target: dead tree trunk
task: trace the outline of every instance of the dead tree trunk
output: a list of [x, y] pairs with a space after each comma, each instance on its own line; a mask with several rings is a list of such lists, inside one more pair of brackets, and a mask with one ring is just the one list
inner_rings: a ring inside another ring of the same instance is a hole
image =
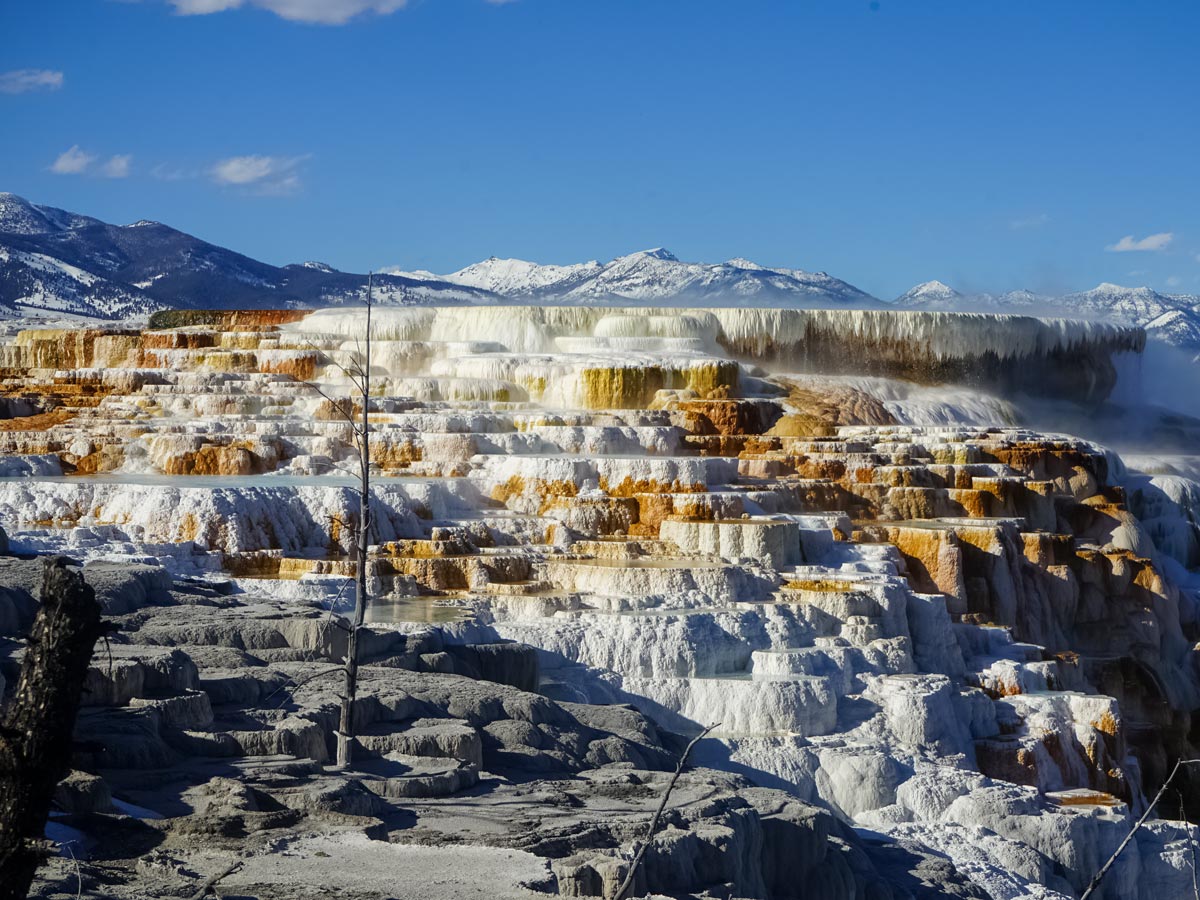
[[44, 852], [43, 834], [56, 784], [69, 772], [73, 732], [84, 683], [96, 641], [104, 633], [100, 607], [78, 569], [70, 568], [62, 557], [46, 560], [40, 607], [31, 630], [17, 686], [0, 731], [0, 900], [24, 900]]
[[359, 460], [359, 515], [354, 537], [356, 561], [355, 574], [355, 608], [349, 628], [337, 741], [336, 764], [340, 769], [351, 765], [355, 732], [354, 709], [357, 698], [359, 662], [358, 637], [363, 626], [369, 601], [368, 588], [368, 552], [370, 540], [370, 475], [369, 416], [370, 394], [372, 282], [369, 275], [363, 364], [357, 371], [357, 384], [361, 397], [361, 424], [355, 429]]

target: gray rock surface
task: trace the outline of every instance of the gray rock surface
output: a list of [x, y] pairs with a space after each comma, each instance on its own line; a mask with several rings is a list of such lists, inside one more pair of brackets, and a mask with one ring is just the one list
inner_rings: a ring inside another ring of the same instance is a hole
[[[681, 743], [631, 707], [559, 702], [527, 690], [537, 684], [537, 656], [518, 643], [447, 644], [438, 630], [368, 632], [356, 714], [360, 745], [351, 771], [330, 768], [339, 703], [343, 634], [326, 616], [306, 608], [180, 590], [150, 567], [98, 567], [94, 573], [119, 633], [94, 656], [76, 732], [78, 769], [59, 788], [53, 834], [71, 838], [80, 867], [67, 855], [45, 866], [33, 897], [185, 897], [207, 876], [239, 860], [243, 865], [220, 882], [223, 895], [273, 900], [326, 895], [346, 898], [608, 896], [627, 873], [634, 848], [666, 789]], [[635, 882], [637, 894], [850, 900], [958, 896], [956, 875], [927, 857], [893, 852], [886, 876], [871, 861], [875, 853], [829, 811], [728, 773], [696, 768], [684, 772]], [[14, 609], [29, 605], [20, 588], [30, 566], [6, 559], [15, 584], [6, 589]]]

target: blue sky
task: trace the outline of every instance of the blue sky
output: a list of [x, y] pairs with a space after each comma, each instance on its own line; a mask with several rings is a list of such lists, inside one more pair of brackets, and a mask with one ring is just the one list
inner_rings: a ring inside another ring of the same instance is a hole
[[[566, 263], [664, 245], [684, 259], [717, 261], [733, 257], [830, 272], [886, 299], [934, 277], [966, 290], [1079, 290], [1105, 281], [1200, 293], [1200, 52], [1200, 3], [1002, 0], [792, 0], [510, 0], [34, 0], [0, 3], [0, 189], [121, 223], [149, 217], [273, 263], [320, 259], [347, 271], [387, 265], [448, 271], [492, 254]], [[339, 24], [305, 22], [314, 17], [347, 19]]]

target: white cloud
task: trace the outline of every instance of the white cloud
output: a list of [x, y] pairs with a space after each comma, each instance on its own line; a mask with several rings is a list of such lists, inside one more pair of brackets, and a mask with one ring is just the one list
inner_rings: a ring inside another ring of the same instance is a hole
[[1170, 276], [1166, 278], [1166, 285], [1169, 287], [1178, 287], [1183, 283], [1183, 279], [1178, 276]]
[[95, 160], [95, 156], [82, 150], [77, 144], [59, 155], [55, 161], [50, 167], [50, 171], [56, 174], [80, 174], [86, 171]]
[[120, 179], [128, 177], [131, 172], [132, 154], [115, 154], [97, 165], [97, 156], [84, 150], [78, 145], [74, 145], [60, 154], [48, 169], [55, 174], [66, 175], [92, 174], [109, 178]]
[[343, 24], [353, 18], [368, 13], [387, 15], [407, 6], [407, 0], [168, 0], [179, 15], [204, 15], [249, 6], [267, 10], [287, 20], [321, 24]]
[[1046, 212], [1014, 220], [1010, 222], [1010, 228], [1014, 230], [1019, 230], [1037, 228], [1045, 225], [1050, 221], [1050, 217]]
[[1138, 240], [1132, 235], [1126, 235], [1114, 244], [1108, 245], [1105, 249], [1109, 252], [1158, 251], [1163, 250], [1172, 242], [1174, 235], [1169, 232], [1151, 234]]
[[119, 154], [113, 156], [101, 166], [100, 173], [106, 177], [111, 178], [126, 178], [130, 174], [130, 170], [132, 158], [132, 154]]
[[23, 69], [0, 73], [0, 93], [17, 94], [42, 90], [51, 91], [60, 89], [64, 83], [64, 76], [61, 71], [38, 69]]
[[279, 195], [293, 193], [301, 187], [301, 181], [297, 168], [308, 156], [287, 157], [258, 155], [245, 155], [220, 160], [210, 168], [210, 176], [215, 183], [225, 186], [250, 187], [257, 193], [267, 195]]
[[230, 158], [220, 161], [213, 166], [212, 172], [214, 180], [219, 184], [234, 185], [248, 184], [262, 179], [270, 175], [276, 166], [275, 158], [267, 156], [258, 156], [251, 155]]

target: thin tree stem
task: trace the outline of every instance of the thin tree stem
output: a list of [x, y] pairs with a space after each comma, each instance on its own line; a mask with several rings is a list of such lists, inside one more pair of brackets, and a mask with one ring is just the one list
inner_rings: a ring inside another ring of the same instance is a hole
[[690, 741], [680, 758], [673, 776], [669, 782], [658, 807], [647, 828], [646, 832], [639, 845], [627, 874], [612, 900], [624, 900], [632, 885], [646, 851], [658, 828], [659, 823], [667, 805], [670, 795], [678, 780], [695, 745], [710, 732], [718, 727], [720, 723], [716, 723], [707, 727]]
[[1179, 759], [1153, 799], [1111, 856], [1092, 879], [1085, 891], [1081, 896], [1079, 900], [1088, 900], [1121, 854], [1133, 839], [1140, 828], [1150, 816], [1183, 765], [1200, 763], [1200, 759]]
[[373, 274], [369, 272], [366, 311], [365, 355], [360, 386], [361, 394], [361, 425], [355, 428], [359, 458], [359, 517], [354, 536], [354, 548], [356, 560], [355, 583], [355, 608], [349, 631], [337, 741], [336, 766], [343, 769], [351, 766], [355, 731], [355, 707], [357, 696], [359, 661], [358, 638], [365, 621], [368, 599], [367, 569], [371, 522], [370, 515], [370, 469], [369, 422], [371, 346], [371, 325]]

